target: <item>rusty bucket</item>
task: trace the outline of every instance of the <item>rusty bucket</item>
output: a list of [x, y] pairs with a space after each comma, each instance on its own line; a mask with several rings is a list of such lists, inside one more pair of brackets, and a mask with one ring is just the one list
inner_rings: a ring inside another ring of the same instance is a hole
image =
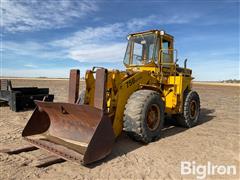
[[31, 117], [22, 133], [23, 138], [36, 146], [47, 150], [62, 157], [62, 158], [84, 164], [85, 165], [101, 159], [107, 156], [111, 151], [115, 138], [110, 118], [106, 115], [105, 115], [103, 110], [86, 105], [82, 105], [66, 103], [57, 103], [36, 101], [37, 107]]

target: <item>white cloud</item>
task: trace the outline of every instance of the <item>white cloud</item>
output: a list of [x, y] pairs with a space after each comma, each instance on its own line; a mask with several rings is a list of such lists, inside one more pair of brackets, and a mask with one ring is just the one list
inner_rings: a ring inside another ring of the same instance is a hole
[[142, 18], [134, 18], [130, 20], [126, 23], [128, 29], [135, 31], [137, 30], [135, 29], [140, 29], [146, 26], [150, 25], [154, 25], [159, 26], [157, 25], [175, 24], [185, 24], [190, 22], [200, 17], [201, 16], [199, 13], [195, 13], [187, 14], [177, 13], [179, 14], [163, 15], [152, 15]]
[[[4, 68], [0, 69], [0, 76], [11, 77], [44, 77], [63, 78], [68, 78], [69, 76], [70, 69], [79, 69], [79, 67], [66, 67], [62, 68], [53, 68], [49, 69], [35, 68], [37, 69], [29, 68], [20, 69]], [[92, 68], [90, 67], [86, 66], [82, 66], [80, 72], [82, 78], [85, 74], [85, 72], [86, 70]]]
[[[124, 55], [126, 47], [126, 35], [129, 33], [143, 30], [144, 27], [148, 27], [150, 25], [158, 25], [162, 22], [166, 23], [186, 23], [192, 20], [190, 17], [182, 18], [172, 15], [168, 17], [163, 16], [161, 20], [154, 15], [152, 15], [147, 17], [130, 19], [129, 21], [110, 24], [93, 28], [94, 27], [88, 27], [73, 33], [64, 38], [49, 42], [42, 43], [34, 42], [15, 43], [13, 42], [4, 42], [4, 48], [17, 54], [22, 55], [29, 55], [37, 57], [50, 59], [53, 58], [55, 59], [68, 58], [82, 62], [96, 63], [103, 62], [119, 62], [123, 60]], [[196, 18], [198, 16], [191, 16], [192, 18]]]
[[89, 1], [85, 0], [79, 1], [70, 1], [64, 0], [60, 1], [52, 0], [46, 0], [42, 1], [36, 0], [26, 1], [20, 0], [2, 0], [0, 9], [2, 16], [2, 22], [1, 26], [7, 31], [12, 32], [20, 32], [37, 30], [44, 29], [60, 28], [69, 25], [74, 19], [83, 17], [89, 13], [96, 11], [98, 8], [95, 1]]
[[5, 57], [5, 53], [10, 52], [8, 53], [15, 54], [21, 56], [29, 56], [46, 59], [60, 59], [66, 56], [67, 56], [67, 51], [66, 53], [64, 49], [62, 50], [58, 50], [51, 46], [47, 43], [42, 43], [30, 41], [23, 42], [19, 43], [11, 41], [4, 41], [3, 44], [3, 60]]
[[117, 62], [122, 61], [122, 60], [124, 56], [126, 45], [125, 43], [111, 43], [109, 44], [104, 45], [98, 44], [94, 44], [87, 46], [83, 46], [78, 49], [79, 50], [70, 49], [69, 52], [69, 57], [72, 59], [77, 60], [81, 62], [91, 62], [95, 63], [102, 62]]
[[98, 42], [105, 43], [110, 41], [114, 41], [117, 37], [122, 37], [122, 36], [124, 33], [124, 24], [122, 23], [116, 23], [107, 25], [103, 26], [100, 26], [95, 28], [89, 27], [82, 30], [78, 31], [74, 33], [68, 37], [58, 40], [55, 41], [51, 43], [53, 45], [65, 47], [75, 47], [84, 44], [94, 43]]
[[34, 52], [40, 50], [46, 50], [46, 47], [42, 44], [35, 42], [29, 41], [29, 42], [27, 41], [22, 43], [18, 43], [11, 41], [3, 41], [3, 49], [10, 50], [16, 52], [21, 55], [25, 55], [29, 53], [30, 52]]
[[149, 16], [144, 18], [134, 18], [130, 20], [126, 23], [128, 29], [130, 29], [134, 31], [136, 31], [133, 29], [138, 29], [143, 27], [152, 23], [153, 24], [159, 24], [159, 22], [157, 22], [157, 17], [154, 15]]
[[37, 68], [38, 66], [31, 64], [26, 64], [23, 66], [30, 68]]
[[[123, 43], [124, 35], [125, 34], [124, 29], [124, 23], [114, 23], [116, 24], [107, 25], [102, 27], [92, 28], [90, 27], [74, 33], [70, 36], [50, 43], [53, 47], [56, 47], [68, 50], [68, 58], [69, 58], [83, 62], [106, 62], [121, 61], [123, 58], [126, 46], [126, 43]], [[116, 38], [118, 38], [121, 37], [121, 40], [117, 41]]]
[[67, 77], [69, 76], [69, 72], [70, 68], [61, 68], [43, 69], [39, 69], [41, 68], [35, 69], [29, 69], [31, 68], [25, 69], [18, 69], [5, 68], [1, 69], [1, 76], [14, 77], [48, 77]]
[[184, 16], [181, 17], [172, 15], [168, 17], [164, 16], [162, 19], [158, 19], [156, 15], [152, 15], [147, 17], [130, 19], [130, 20], [126, 22], [116, 23], [94, 28], [90, 27], [76, 32], [71, 35], [70, 36], [50, 43], [53, 46], [61, 48], [66, 49], [68, 53], [67, 57], [82, 62], [103, 62], [122, 61], [125, 52], [126, 46], [126, 41], [124, 42], [126, 35], [129, 33], [141, 30], [145, 27], [151, 25], [170, 24], [178, 23], [179, 24], [188, 22], [195, 18], [199, 17], [197, 16], [186, 17]]
[[18, 43], [10, 41], [3, 41], [3, 51], [22, 56], [30, 56], [38, 58], [49, 59], [59, 59], [68, 58], [82, 62], [93, 62], [91, 63], [100, 62], [111, 62], [122, 61], [125, 51], [126, 46], [126, 42], [121, 41], [117, 43], [116, 38], [121, 36], [124, 40], [123, 24], [117, 23], [114, 24], [96, 28], [87, 28], [83, 30], [74, 33], [68, 37], [58, 40], [52, 42], [48, 42], [42, 43], [29, 41]]

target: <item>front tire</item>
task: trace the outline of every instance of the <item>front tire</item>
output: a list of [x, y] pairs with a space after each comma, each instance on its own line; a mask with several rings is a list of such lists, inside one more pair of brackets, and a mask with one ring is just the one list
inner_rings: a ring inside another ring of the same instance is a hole
[[124, 131], [132, 138], [137, 141], [140, 141], [146, 143], [156, 140], [160, 138], [162, 127], [163, 129], [164, 115], [164, 104], [160, 96], [160, 94], [155, 91], [149, 90], [139, 90], [135, 92], [129, 97], [129, 98], [125, 107], [124, 115], [123, 119], [124, 127]]

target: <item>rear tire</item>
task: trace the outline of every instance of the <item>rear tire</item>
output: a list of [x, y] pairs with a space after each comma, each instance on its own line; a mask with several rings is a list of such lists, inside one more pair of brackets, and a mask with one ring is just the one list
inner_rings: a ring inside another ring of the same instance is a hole
[[124, 115], [123, 119], [124, 127], [124, 131], [132, 138], [137, 141], [140, 141], [146, 143], [156, 140], [160, 138], [162, 127], [163, 129], [164, 117], [164, 104], [160, 96], [160, 94], [155, 91], [151, 90], [141, 90], [134, 92], [129, 98], [125, 107]]
[[181, 114], [175, 115], [176, 120], [179, 125], [188, 128], [190, 128], [197, 125], [200, 113], [200, 99], [198, 93], [194, 91], [190, 91], [187, 95], [184, 102], [183, 113], [184, 114]]

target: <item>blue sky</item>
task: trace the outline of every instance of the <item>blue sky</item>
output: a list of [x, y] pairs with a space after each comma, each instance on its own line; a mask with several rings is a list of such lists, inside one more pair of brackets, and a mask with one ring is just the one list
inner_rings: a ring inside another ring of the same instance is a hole
[[211, 1], [163, 1], [151, 0], [139, 1], [115, 0], [111, 1], [103, 0], [90, 1], [46, 0], [14, 0], [1, 0], [1, 76], [35, 77], [43, 76], [50, 77], [68, 77], [69, 69], [74, 68], [80, 68], [82, 75], [93, 66], [103, 66], [107, 68], [118, 69], [124, 69], [122, 62], [127, 42], [126, 37], [128, 33], [153, 29], [164, 29], [167, 33], [172, 34], [175, 38], [175, 47], [178, 51], [179, 64], [182, 65], [185, 58], [188, 58], [188, 67], [193, 68], [193, 76], [198, 80], [212, 80], [239, 79], [239, 5], [239, 1], [223, 1], [219, 0]]

